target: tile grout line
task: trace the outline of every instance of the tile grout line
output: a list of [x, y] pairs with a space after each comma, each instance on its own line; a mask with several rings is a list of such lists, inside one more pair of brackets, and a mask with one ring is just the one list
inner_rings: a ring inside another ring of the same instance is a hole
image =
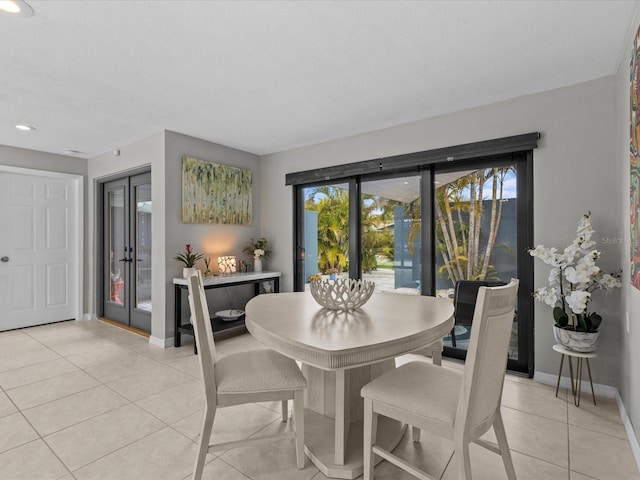
[[[56, 431], [48, 433], [47, 436], [75, 426], [104, 414], [129, 405], [133, 405], [160, 422], [162, 427], [144, 436], [118, 448], [82, 466], [75, 470], [76, 472], [81, 469], [131, 445], [160, 431], [168, 427], [179, 435], [192, 443], [198, 444], [168, 423], [142, 408], [134, 402], [115, 390], [111, 386], [97, 378], [83, 368], [70, 361], [67, 357], [57, 352], [47, 345], [41, 342], [40, 340], [29, 335], [33, 339], [58, 356], [74, 365], [78, 369], [75, 371], [81, 371], [98, 382], [98, 385], [69, 394], [29, 408], [25, 410], [38, 407], [57, 400], [70, 397], [70, 396], [103, 386], [107, 388], [126, 400], [126, 404], [116, 407], [73, 424]], [[4, 393], [17, 411], [32, 429], [38, 437], [30, 441], [11, 448], [1, 453], [4, 453], [24, 445], [40, 440], [45, 444], [47, 448], [63, 466], [67, 473], [58, 478], [62, 478], [68, 474], [76, 480], [77, 477], [55, 452], [45, 439], [26, 417], [22, 409], [18, 407], [10, 396], [6, 394], [6, 390], [0, 385], [0, 390]], [[185, 381], [149, 395], [149, 396], [164, 392], [169, 389], [192, 380], [200, 380], [172, 366], [168, 363], [158, 362], [152, 358], [138, 352], [132, 351], [133, 354], [138, 354], [146, 358], [159, 364], [156, 368], [163, 366], [168, 367], [186, 377]], [[32, 382], [30, 385], [53, 378], [57, 378], [63, 375], [73, 373], [74, 371]], [[123, 346], [115, 342], [107, 340], [115, 345]], [[38, 362], [38, 364], [50, 362], [52, 360], [48, 360], [43, 362]], [[214, 455], [212, 461], [220, 457]], [[106, 361], [95, 365], [110, 362]], [[95, 335], [93, 336], [97, 338], [102, 338]]]
[[[47, 435], [53, 434], [80, 424], [89, 420], [96, 418], [101, 415], [111, 412], [119, 408], [122, 408], [129, 405], [133, 405], [160, 422], [163, 426], [152, 432], [122, 446], [106, 454], [101, 456], [82, 466], [73, 471], [71, 471], [67, 465], [59, 459], [64, 466], [75, 479], [76, 477], [73, 473], [94, 463], [116, 452], [150, 436], [168, 427], [176, 432], [186, 438], [193, 443], [193, 441], [181, 432], [174, 428], [163, 420], [159, 418], [150, 412], [149, 412], [135, 403], [135, 401], [129, 399], [113, 388], [109, 384], [104, 382], [85, 370], [84, 368], [78, 367], [78, 369], [82, 371], [96, 380], [100, 385], [98, 386], [103, 386], [107, 388], [127, 401], [127, 403], [86, 419], [82, 421], [68, 426], [62, 429], [51, 433]], [[152, 368], [158, 368], [161, 366], [168, 366], [160, 362], [156, 362], [160, 365]], [[51, 448], [44, 438], [41, 437], [46, 444], [51, 450]], [[144, 370], [142, 372], [138, 372], [135, 374], [147, 372], [147, 370]], [[160, 393], [166, 390], [165, 389], [155, 393]], [[128, 378], [131, 376], [123, 377], [124, 378]], [[179, 373], [185, 374], [183, 371]], [[108, 362], [102, 362], [107, 364]], [[137, 401], [142, 400], [141, 398]], [[144, 358], [149, 358], [148, 356]], [[98, 388], [97, 386], [93, 388]], [[173, 388], [172, 386], [168, 388]]]
[[[20, 411], [28, 411], [48, 404], [56, 401], [68, 398], [81, 393], [87, 392], [91, 390], [96, 389], [102, 386], [108, 387], [107, 385], [100, 383], [100, 384], [77, 391], [48, 401], [25, 409], [20, 409]], [[113, 391], [128, 401], [130, 400], [117, 392]], [[56, 430], [58, 431], [48, 433], [47, 435], [54, 433], [61, 430]], [[96, 417], [93, 416], [86, 419], [86, 420]], [[62, 430], [68, 427], [64, 427]]]
[[[215, 458], [218, 459], [237, 472], [244, 477], [245, 477], [250, 480], [256, 480], [236, 468], [236, 467], [229, 463], [219, 456], [219, 457]], [[307, 461], [312, 462], [305, 456], [305, 465]], [[318, 475], [316, 473], [312, 478], [312, 480]], [[319, 470], [318, 473], [320, 473]]]
[[[108, 388], [124, 398], [128, 401], [135, 404], [135, 403], [151, 396], [165, 392], [170, 389], [178, 386], [188, 382], [192, 380], [192, 378], [185, 379], [185, 381], [169, 386], [158, 391], [135, 400], [131, 400], [113, 388], [110, 384], [119, 381], [123, 379], [119, 379], [118, 379], [108, 383], [99, 382], [104, 386]], [[188, 375], [187, 374], [176, 369], [173, 369], [184, 375]], [[122, 378], [125, 379], [133, 377], [135, 375], [130, 376]], [[137, 372], [140, 373], [147, 373], [148, 371]], [[158, 366], [153, 368], [159, 368]], [[166, 366], [165, 364], [161, 366]], [[95, 379], [99, 381], [101, 380]]]
[[614, 435], [590, 428], [584, 427], [585, 426], [571, 424], [569, 423], [569, 427], [579, 428], [594, 433], [602, 435], [604, 435], [613, 439], [615, 439], [627, 442], [629, 441], [627, 437], [623, 437]]
[[[49, 345], [43, 342], [41, 338], [35, 337], [26, 331], [23, 333], [61, 358], [70, 363], [80, 370], [87, 372], [81, 367], [68, 358], [70, 357], [86, 353], [90, 353], [90, 351], [86, 352], [81, 352], [71, 355], [65, 355], [58, 352]], [[101, 339], [109, 342], [119, 347], [124, 348], [134, 353], [138, 353], [118, 343], [98, 335], [93, 332], [77, 325], [73, 325], [80, 331], [88, 333], [97, 339]], [[46, 325], [54, 325], [60, 323], [72, 322], [74, 320], [68, 320], [70, 321], [58, 322]], [[38, 362], [33, 365], [50, 362], [52, 360], [47, 360], [42, 362]], [[97, 363], [96, 365], [107, 363], [112, 360], [105, 360], [107, 361]], [[80, 340], [76, 342], [68, 342], [71, 343], [79, 343], [84, 340]], [[17, 367], [21, 369], [25, 367]], [[24, 327], [26, 329], [31, 327]], [[61, 345], [65, 345], [63, 342]], [[31, 383], [37, 383], [36, 381]]]
[[571, 449], [570, 433], [569, 412], [569, 398], [568, 391], [566, 393], [567, 402], [566, 400], [566, 424], [567, 446], [567, 467], [568, 479], [570, 480], [571, 476], [571, 453], [570, 455]]
[[[5, 389], [5, 391], [9, 391], [28, 386], [33, 385], [42, 381], [60, 377], [61, 376], [80, 370], [75, 364], [70, 362], [77, 370], [72, 370], [68, 372], [65, 372], [53, 375], [54, 376], [44, 378], [28, 383], [9, 388]], [[18, 370], [22, 368], [28, 368], [32, 366], [38, 365], [40, 364], [30, 365], [25, 367], [21, 367], [3, 372], [1, 373], [11, 372], [15, 370]], [[59, 360], [64, 360], [68, 362], [65, 357]], [[41, 363], [47, 363], [46, 361]], [[57, 361], [56, 359], [52, 361]]]
[[[282, 422], [281, 417], [275, 419], [252, 433], [243, 438], [243, 440], [250, 439], [277, 422], [284, 423], [293, 423], [293, 418], [291, 417], [288, 418], [287, 422]], [[221, 451], [217, 458], [223, 461], [248, 478], [255, 480], [254, 478], [246, 474], [225, 460], [222, 456], [231, 450], [225, 450]], [[305, 469], [309, 466], [315, 468], [316, 472], [311, 479], [315, 478], [320, 471], [311, 461], [305, 454], [305, 465]], [[292, 439], [277, 439], [274, 441], [295, 441]], [[253, 404], [260, 405], [258, 402], [253, 402]], [[275, 413], [270, 410], [274, 415]], [[310, 465], [306, 465], [308, 463]]]
[[[172, 427], [165, 422], [136, 404], [135, 402], [129, 399], [111, 387], [111, 386], [97, 378], [83, 368], [76, 365], [78, 369], [97, 381], [99, 385], [92, 388], [97, 388], [100, 386], [104, 386], [119, 396], [126, 400], [127, 403], [88, 418], [81, 421], [82, 422], [75, 423], [64, 428], [48, 434], [49, 435], [62, 431], [98, 417], [102, 415], [124, 407], [130, 405], [132, 405], [140, 409], [162, 423], [163, 426], [156, 430], [144, 436], [126, 444], [108, 453], [97, 458], [73, 471], [57, 456], [44, 437], [41, 436], [38, 431], [34, 428], [42, 440], [64, 466], [72, 476], [74, 479], [77, 478], [73, 473], [106, 457], [141, 440], [150, 436], [167, 427]], [[66, 360], [69, 361], [66, 357], [62, 357]], [[117, 345], [115, 342], [111, 342]], [[108, 362], [102, 362], [107, 364]], [[81, 393], [80, 391], [75, 393]], [[60, 398], [66, 398], [65, 396]], [[100, 363], [95, 365], [102, 364]], [[142, 373], [144, 372], [137, 372]]]
[[[50, 358], [49, 360], [39, 361], [32, 364], [10, 369], [8, 370], [1, 371], [0, 373], [11, 372], [11, 371], [32, 366], [41, 365], [48, 362], [52, 361]], [[63, 357], [58, 354], [54, 351], [50, 349], [52, 353], [54, 353], [55, 354], [62, 359]], [[44, 346], [47, 348], [49, 347]]]
[[516, 408], [504, 405], [501, 405], [501, 408], [505, 408], [511, 410], [540, 418], [551, 421], [561, 424], [565, 424], [565, 422], [568, 426], [568, 417], [566, 422], [547, 417], [542, 415], [530, 412]]
[[440, 474], [439, 480], [441, 480], [444, 478], [445, 474], [452, 463], [453, 458], [454, 454], [454, 451], [452, 451], [447, 462], [448, 463], [446, 463], [441, 475]]
[[[109, 383], [105, 383], [99, 379], [82, 369], [81, 369], [97, 381], [102, 385], [125, 399], [128, 403], [116, 408], [121, 408], [127, 405], [133, 405], [160, 422], [164, 426], [150, 433], [116, 449], [74, 470], [77, 471], [90, 465], [110, 455], [150, 436], [168, 427], [178, 434], [187, 439], [188, 441], [197, 445], [197, 443], [183, 433], [176, 429], [173, 425], [169, 424], [162, 419], [135, 403], [150, 396], [158, 394], [187, 382], [183, 382], [172, 386], [149, 395], [135, 401], [129, 399], [109, 385]], [[142, 354], [134, 352], [157, 363], [159, 365], [123, 378], [129, 378], [137, 374], [147, 372], [154, 368], [158, 368], [162, 366], [169, 366], [169, 365], [155, 360]], [[180, 371], [172, 366], [171, 368], [184, 375], [190, 376], [184, 372]], [[178, 421], [188, 417], [190, 415], [187, 415]], [[77, 425], [87, 420], [82, 420], [84, 421], [73, 425]], [[214, 455], [214, 460], [219, 457]], [[115, 410], [115, 409], [107, 411], [109, 412]], [[108, 412], [104, 412], [99, 415], [101, 415]], [[98, 415], [90, 418], [96, 418]], [[186, 379], [189, 381], [192, 379]], [[117, 381], [122, 379], [117, 379]], [[65, 428], [70, 428], [70, 426]]]
[[0, 387], [7, 397], [17, 410], [17, 411], [38, 437], [30, 441], [14, 447], [1, 453], [3, 454], [14, 449], [40, 440], [54, 456], [64, 467], [67, 471], [74, 479], [75, 477], [71, 471], [68, 467], [50, 446], [39, 432], [25, 415], [24, 416], [23, 410], [18, 407], [15, 403], [12, 398], [8, 396], [2, 387]]
[[[152, 413], [137, 405], [136, 401], [142, 400], [147, 397], [134, 401], [130, 400], [126, 397], [113, 389], [108, 385], [88, 372], [83, 368], [81, 368], [74, 364], [78, 369], [96, 380], [99, 384], [95, 388], [101, 385], [103, 385], [125, 399], [127, 403], [115, 408], [121, 408], [129, 405], [133, 405], [139, 408], [147, 414], [159, 421], [161, 426], [156, 430], [138, 439], [120, 447], [96, 459], [81, 467], [76, 468], [76, 472], [81, 469], [98, 461], [133, 444], [146, 438], [168, 427], [173, 431], [182, 437], [187, 439], [191, 443], [199, 443], [190, 438], [185, 434], [176, 429], [173, 425], [169, 424]], [[573, 477], [571, 469], [571, 428], [584, 428], [589, 431], [621, 440], [625, 440], [619, 437], [588, 428], [583, 427], [579, 425], [571, 425], [569, 414], [572, 408], [567, 399], [565, 402], [566, 421], [567, 449], [567, 457], [568, 461], [566, 469], [567, 473], [567, 478], [570, 479]], [[172, 359], [167, 363], [159, 361], [140, 352], [132, 350], [133, 354], [141, 355], [150, 360], [156, 362], [160, 365], [163, 365], [171, 368], [177, 371], [187, 379], [179, 384], [168, 387], [150, 395], [154, 395], [159, 394], [169, 389], [174, 388], [189, 381], [194, 380], [202, 381], [201, 378], [194, 377], [190, 374], [173, 366], [172, 364], [184, 358], [189, 358], [188, 356]], [[46, 440], [31, 424], [28, 419], [24, 418], [31, 427], [39, 437], [16, 447], [13, 447], [5, 451], [6, 452], [33, 442], [37, 442], [39, 439], [44, 441], [48, 448], [65, 468], [72, 478], [78, 478], [70, 471], [68, 466], [57, 456]], [[554, 421], [559, 421], [548, 417], [516, 408], [502, 405], [514, 412], [518, 412], [527, 415], [532, 415], [536, 417]], [[240, 473], [244, 477], [252, 478], [254, 477], [248, 476], [221, 457], [212, 455], [212, 459], [207, 464], [212, 463], [215, 459], [219, 459], [234, 470]], [[256, 435], [273, 424], [281, 422], [281, 418], [277, 418], [261, 427], [246, 437], [249, 438]], [[517, 450], [511, 449], [512, 451], [530, 458], [552, 465], [557, 466], [556, 464]], [[439, 478], [442, 479], [450, 466], [453, 458], [453, 454], [451, 454]], [[64, 428], [69, 428], [114, 410], [115, 409], [111, 409], [106, 412], [103, 412], [98, 415], [89, 418]], [[511, 381], [512, 384], [528, 387], [533, 386], [537, 388], [544, 389], [544, 387], [537, 387], [524, 382], [519, 382]], [[17, 411], [24, 417], [23, 409], [18, 408], [9, 395], [6, 396]], [[278, 413], [273, 409], [271, 409], [260, 403], [253, 403], [276, 415]], [[92, 389], [90, 388], [62, 397], [63, 398]], [[57, 378], [63, 375], [72, 373], [74, 372], [68, 372], [48, 378]], [[7, 390], [0, 385], [0, 392], [6, 394]], [[111, 340], [107, 340], [116, 345], [121, 346], [123, 345]], [[53, 350], [58, 356], [68, 361], [67, 358], [59, 354]], [[49, 360], [44, 362], [37, 362], [40, 364], [54, 361], [56, 360]], [[604, 418], [602, 419], [609, 424], [614, 423]], [[110, 360], [96, 365], [100, 365], [112, 361]], [[593, 478], [588, 475], [584, 476], [588, 478]], [[96, 338], [104, 338], [95, 335]], [[48, 349], [52, 350], [51, 348], [45, 345]], [[580, 474], [576, 471], [576, 475]], [[319, 474], [317, 472], [314, 477]], [[50, 402], [45, 402], [43, 405]], [[41, 343], [37, 338], [36, 340]], [[127, 347], [122, 347], [125, 348], [129, 350]], [[227, 452], [222, 452], [223, 454]]]
[[[129, 446], [157, 433], [167, 427], [166, 423], [165, 426], [160, 428], [124, 445], [121, 446], [116, 449], [109, 452], [81, 466], [69, 472], [73, 474], [78, 471], [91, 465]], [[69, 468], [63, 463], [67, 469]]]
[[[75, 364], [69, 360], [65, 357], [62, 357], [71, 363], [78, 368], [78, 370], [86, 374], [95, 380], [99, 383], [99, 385], [64, 396], [59, 398], [66, 398], [75, 394], [78, 393], [102, 386], [106, 387], [114, 393], [123, 398], [130, 404], [142, 410], [165, 425], [174, 428], [163, 420], [154, 415], [153, 413], [149, 412], [137, 404], [136, 402], [143, 400], [143, 399], [153, 395], [158, 394], [175, 387], [192, 380], [189, 378], [184, 382], [171, 386], [149, 395], [141, 398], [137, 400], [131, 400], [113, 388], [113, 387], [109, 384], [122, 379], [120, 378], [111, 382], [106, 383], [92, 374], [85, 369], [89, 367], [81, 367]], [[159, 368], [163, 366], [169, 367], [183, 375], [191, 376], [180, 370], [174, 367], [170, 367], [170, 365], [159, 362], [151, 358], [136, 352], [132, 352], [135, 354], [140, 355], [154, 362], [158, 363], [158, 365], [143, 371], [137, 372], [131, 375], [122, 378], [129, 378], [135, 375], [147, 372], [155, 368]], [[78, 422], [46, 435], [50, 435], [61, 431], [97, 417], [101, 415], [112, 411], [125, 406], [126, 405], [122, 405], [111, 409]], [[90, 365], [90, 367], [103, 364], [108, 363], [113, 360], [108, 361], [99, 363], [94, 365]], [[122, 346], [115, 342], [109, 341], [119, 346]], [[175, 429], [174, 430], [184, 436], [182, 433]], [[50, 402], [46, 402], [37, 406], [43, 405]], [[188, 417], [190, 415], [186, 415], [184, 418]], [[59, 399], [54, 399], [54, 401]]]
[[[33, 429], [53, 453], [53, 451], [39, 431], [35, 428], [24, 414], [23, 412], [35, 408], [39, 407], [58, 400], [70, 397], [74, 395], [104, 386], [125, 400], [130, 404], [134, 404], [136, 407], [141, 408], [135, 404], [135, 403], [124, 396], [99, 379], [92, 375], [83, 368], [70, 361], [66, 356], [60, 354], [38, 339], [28, 334], [26, 334], [47, 348], [75, 366], [78, 370], [86, 374], [99, 383], [99, 385], [80, 390], [76, 392], [56, 398], [40, 404], [24, 409], [19, 408], [3, 388], [3, 390], [9, 399]], [[81, 421], [67, 426], [58, 430], [48, 433], [46, 436], [54, 434], [79, 424], [95, 418], [105, 413], [110, 412], [126, 405], [127, 404], [113, 408], [92, 416]], [[57, 378], [63, 375], [74, 373], [74, 371], [59, 375], [34, 382], [28, 385], [32, 385], [41, 381], [45, 381], [51, 378]], [[54, 454], [71, 474], [71, 472], [66, 465], [54, 452]], [[95, 338], [102, 338], [92, 333], [90, 332]], [[116, 343], [108, 340], [110, 342], [120, 346]], [[40, 363], [46, 363], [45, 361]]]

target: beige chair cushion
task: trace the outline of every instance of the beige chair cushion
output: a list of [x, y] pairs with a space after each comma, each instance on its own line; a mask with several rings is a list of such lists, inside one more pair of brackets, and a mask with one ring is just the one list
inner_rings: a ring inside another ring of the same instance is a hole
[[411, 362], [384, 374], [363, 387], [361, 391], [362, 396], [377, 402], [389, 405], [414, 415], [421, 416], [448, 425], [453, 425], [456, 413], [459, 394], [462, 383], [462, 372], [423, 362]]
[[237, 394], [282, 391], [306, 388], [307, 383], [295, 361], [271, 350], [258, 350], [233, 354], [220, 358], [215, 365], [215, 376], [218, 394]]

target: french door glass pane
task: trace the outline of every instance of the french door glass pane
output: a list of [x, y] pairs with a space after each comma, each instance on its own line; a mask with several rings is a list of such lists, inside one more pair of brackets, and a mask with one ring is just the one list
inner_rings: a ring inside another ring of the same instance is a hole
[[[460, 280], [476, 280], [507, 283], [517, 276], [517, 192], [516, 185], [517, 173], [515, 165], [474, 170], [436, 173], [434, 180], [435, 194], [434, 202], [436, 242], [436, 295], [453, 299], [456, 282]], [[445, 346], [467, 350], [471, 329], [471, 322], [457, 317], [453, 334], [444, 338]], [[516, 319], [513, 325], [509, 354], [510, 358], [518, 359], [518, 327]]]
[[306, 290], [308, 290], [309, 277], [318, 273], [324, 276], [334, 275], [348, 277], [349, 265], [349, 188], [347, 183], [339, 184], [308, 187], [303, 189], [304, 213], [304, 269], [303, 276]]
[[135, 227], [136, 237], [136, 255], [137, 259], [136, 266], [136, 308], [151, 312], [151, 220], [152, 211], [151, 194], [151, 184], [143, 184], [135, 187], [136, 197], [136, 223]]
[[124, 188], [108, 192], [108, 222], [109, 258], [110, 272], [109, 279], [110, 285], [108, 302], [123, 305], [125, 298], [125, 278], [122, 260], [126, 258], [125, 250], [125, 230]]
[[361, 254], [362, 278], [376, 282], [376, 291], [395, 291], [399, 293], [421, 294], [421, 251], [420, 176], [411, 176], [362, 182], [361, 221]]

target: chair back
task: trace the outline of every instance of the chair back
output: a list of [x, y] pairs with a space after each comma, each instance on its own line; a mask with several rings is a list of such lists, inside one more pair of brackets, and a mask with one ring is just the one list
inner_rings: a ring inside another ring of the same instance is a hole
[[215, 346], [209, 312], [203, 284], [202, 273], [198, 270], [195, 274], [187, 278], [188, 283], [189, 301], [192, 322], [194, 330], [194, 340], [197, 344], [200, 363], [207, 401], [216, 403], [216, 391], [215, 374], [214, 369], [216, 358]]
[[[482, 426], [490, 427], [495, 413], [500, 405], [510, 339], [513, 325], [517, 293], [519, 283], [518, 279], [513, 279], [505, 286], [479, 288], [473, 321], [473, 326], [465, 366], [463, 384], [459, 401], [456, 427], [475, 428]], [[462, 420], [464, 425], [458, 425], [458, 420]]]
[[454, 296], [454, 307], [455, 311], [454, 316], [456, 324], [471, 325], [473, 320], [477, 296], [480, 287], [484, 286], [488, 287], [501, 286], [506, 284], [503, 282], [495, 281], [458, 280], [455, 285]]

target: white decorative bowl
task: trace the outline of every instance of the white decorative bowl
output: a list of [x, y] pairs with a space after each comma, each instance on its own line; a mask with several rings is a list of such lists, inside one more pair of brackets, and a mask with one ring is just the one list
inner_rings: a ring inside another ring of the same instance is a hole
[[215, 316], [219, 317], [224, 321], [232, 321], [236, 320], [240, 317], [245, 314], [244, 310], [234, 309], [230, 310], [224, 310], [216, 312], [215, 311]]
[[312, 281], [310, 284], [310, 290], [313, 297], [321, 306], [331, 310], [350, 310], [359, 308], [367, 302], [371, 296], [375, 288], [375, 283], [371, 281], [342, 278], [334, 280], [326, 280]]

